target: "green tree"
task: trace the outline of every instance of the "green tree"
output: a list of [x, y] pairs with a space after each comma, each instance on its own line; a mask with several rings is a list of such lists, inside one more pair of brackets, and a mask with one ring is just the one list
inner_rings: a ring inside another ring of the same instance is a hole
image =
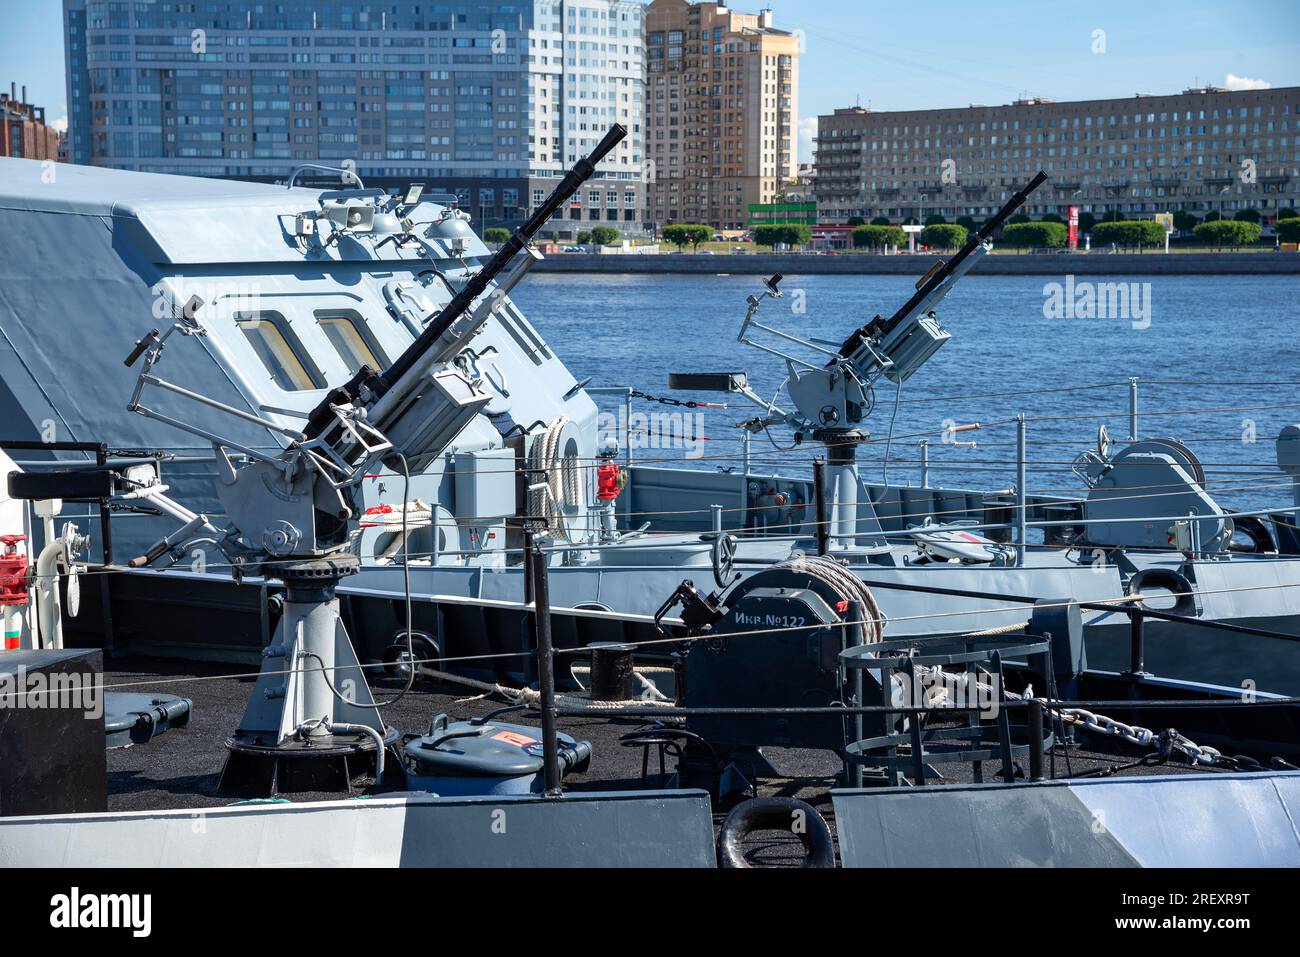
[[581, 245], [587, 245], [592, 243], [593, 239], [591, 231], [586, 230], [582, 230], [577, 233], [577, 243]]
[[951, 249], [959, 248], [964, 245], [967, 239], [968, 232], [964, 226], [942, 223], [927, 225], [920, 234], [921, 243], [932, 248]]
[[1104, 214], [1101, 221], [1104, 222], [1119, 222], [1123, 221], [1121, 215], [1118, 211], [1112, 211]]
[[1008, 218], [1007, 223], [1011, 225], [1016, 225], [1031, 222], [1031, 217], [1023, 213], [1018, 213]]
[[867, 248], [876, 249], [891, 246], [900, 246], [906, 243], [906, 235], [901, 228], [887, 225], [869, 225], [856, 228], [852, 234], [854, 248]]
[[617, 243], [620, 238], [620, 231], [616, 228], [604, 225], [593, 227], [591, 231], [591, 241], [599, 245], [611, 245]]
[[1093, 241], [1099, 245], [1112, 244], [1123, 247], [1164, 246], [1166, 236], [1163, 226], [1152, 220], [1102, 222], [1093, 229]]
[[1293, 209], [1289, 208], [1280, 208], [1275, 219], [1282, 220], [1300, 217], [1300, 213]]
[[713, 237], [714, 231], [710, 226], [698, 224], [676, 224], [665, 227], [662, 231], [664, 239], [682, 249], [689, 245], [697, 249], [700, 244], [710, 241]]
[[511, 236], [510, 230], [502, 227], [493, 227], [485, 230], [483, 239], [486, 243], [499, 245], [507, 242]]
[[1253, 223], [1261, 223], [1261, 216], [1258, 210], [1252, 209], [1243, 209], [1236, 212], [1233, 218], [1235, 221]]
[[1029, 222], [1004, 226], [1001, 242], [1007, 245], [1028, 248], [1060, 248], [1065, 246], [1067, 238], [1067, 229], [1064, 224], [1053, 222]]
[[1094, 214], [1086, 212], [1080, 212], [1078, 226], [1080, 233], [1090, 233], [1098, 222], [1097, 218]]
[[870, 225], [877, 226], [890, 226], [892, 224], [888, 217], [880, 216], [872, 218]]
[[974, 232], [977, 228], [977, 224], [973, 217], [965, 215], [957, 218], [956, 224], [965, 228], [969, 232]]
[[1173, 221], [1174, 229], [1179, 232], [1187, 232], [1191, 231], [1198, 225], [1199, 221], [1197, 217], [1184, 210], [1180, 210], [1173, 213]]
[[1300, 243], [1300, 217], [1289, 217], [1287, 218], [1279, 218], [1276, 222], [1276, 226], [1278, 237], [1281, 242], [1292, 243]]
[[854, 216], [847, 219], [846, 225], [850, 227], [856, 227], [867, 224], [864, 218], [860, 216]]
[[1220, 221], [1222, 217], [1220, 213], [1216, 211], [1212, 211], [1207, 213], [1203, 220], [1205, 223], [1211, 222]]
[[1040, 221], [1044, 223], [1053, 223], [1064, 224], [1065, 220], [1057, 214], [1053, 213], [1047, 213], [1042, 216]]
[[1198, 240], [1214, 246], [1239, 246], [1252, 244], [1258, 241], [1262, 227], [1257, 223], [1239, 220], [1222, 220], [1199, 224], [1194, 231]]
[[778, 225], [763, 225], [755, 228], [754, 233], [756, 244], [764, 246], [774, 246], [781, 244], [796, 247], [804, 245], [812, 240], [812, 230], [808, 225], [788, 224]]
[[943, 225], [947, 223], [946, 218], [939, 214], [931, 214], [924, 219], [924, 226]]

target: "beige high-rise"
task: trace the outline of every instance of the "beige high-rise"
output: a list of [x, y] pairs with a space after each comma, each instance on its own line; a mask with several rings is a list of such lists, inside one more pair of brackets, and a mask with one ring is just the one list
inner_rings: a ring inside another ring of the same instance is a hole
[[685, 0], [653, 0], [646, 11], [646, 93], [647, 223], [661, 227], [673, 223], [703, 223], [722, 229], [743, 229], [749, 204], [772, 202], [785, 183], [797, 177], [797, 116], [799, 37], [774, 27], [770, 10], [755, 14], [736, 13], [721, 3], [690, 3]]

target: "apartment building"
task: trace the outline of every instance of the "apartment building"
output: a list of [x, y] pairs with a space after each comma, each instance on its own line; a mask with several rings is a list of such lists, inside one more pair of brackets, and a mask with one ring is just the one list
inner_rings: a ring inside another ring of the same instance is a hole
[[22, 87], [20, 95], [16, 84], [12, 84], [9, 93], [0, 93], [0, 156], [59, 162], [60, 133], [46, 123], [45, 109], [27, 102], [27, 87]]
[[646, 9], [646, 95], [647, 223], [658, 227], [677, 222], [703, 223], [722, 229], [744, 229], [750, 205], [772, 203], [783, 185], [797, 176], [797, 122], [800, 39], [796, 34], [775, 27], [771, 10], [753, 14], [737, 13], [722, 3], [690, 3], [685, 0], [655, 0]]
[[853, 217], [925, 220], [929, 216], [980, 218], [993, 212], [1041, 168], [1050, 178], [1030, 199], [1027, 214], [1062, 213], [1072, 205], [1099, 218], [1113, 212], [1124, 218], [1151, 218], [1155, 213], [1184, 210], [1201, 217], [1213, 211], [1228, 219], [1242, 209], [1256, 209], [1267, 222], [1282, 208], [1300, 208], [1300, 87], [1239, 91], [1204, 86], [1173, 95], [1065, 102], [1037, 98], [1018, 100], [1009, 105], [894, 112], [847, 108], [819, 118], [816, 157], [816, 191], [822, 223], [841, 223]]

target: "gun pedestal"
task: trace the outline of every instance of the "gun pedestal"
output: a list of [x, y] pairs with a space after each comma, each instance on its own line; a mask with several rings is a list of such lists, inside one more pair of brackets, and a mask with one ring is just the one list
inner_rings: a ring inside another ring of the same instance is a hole
[[845, 551], [855, 549], [858, 530], [858, 492], [859, 478], [856, 458], [859, 446], [869, 439], [868, 433], [855, 429], [842, 430], [820, 430], [814, 433], [814, 440], [824, 444], [827, 450], [828, 479], [831, 492], [830, 515], [831, 538], [830, 547], [832, 551]]
[[336, 591], [339, 580], [360, 570], [357, 558], [347, 557], [326, 559], [308, 558], [274, 566], [270, 574], [284, 582], [286, 598], [280, 622], [271, 643], [264, 649], [262, 670], [238, 729], [226, 742], [229, 753], [219, 784], [219, 793], [268, 797], [280, 792], [350, 790], [352, 777], [373, 767], [381, 769], [387, 764], [378, 752], [394, 749], [392, 767], [399, 767], [396, 757], [397, 729], [384, 726], [339, 614]]

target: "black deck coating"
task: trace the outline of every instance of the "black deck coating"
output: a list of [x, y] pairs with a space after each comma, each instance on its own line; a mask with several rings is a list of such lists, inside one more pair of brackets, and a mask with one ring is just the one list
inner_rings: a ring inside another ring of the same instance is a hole
[[[123, 811], [217, 807], [234, 802], [216, 793], [219, 775], [227, 753], [223, 742], [236, 726], [253, 687], [253, 680], [233, 676], [246, 673], [247, 668], [157, 659], [129, 658], [112, 661], [105, 673], [106, 689], [176, 694], [194, 701], [188, 726], [171, 730], [147, 744], [108, 752], [109, 811]], [[590, 772], [565, 778], [566, 790], [590, 792], [639, 789], [661, 785], [653, 756], [649, 785], [641, 779], [641, 750], [620, 746], [619, 736], [652, 720], [653, 719], [560, 718], [560, 729], [594, 746]], [[765, 749], [766, 757], [785, 777], [758, 782], [761, 794], [802, 798], [816, 808], [835, 830], [829, 792], [842, 765], [835, 753], [811, 750]], [[503, 701], [474, 698], [477, 693], [420, 679], [403, 699], [383, 710], [385, 721], [403, 732], [424, 732], [435, 715], [445, 712], [453, 722], [482, 715], [502, 705]], [[761, 834], [746, 845], [755, 864], [795, 864], [801, 852], [793, 835]], [[1128, 763], [1142, 754], [1122, 747], [1111, 751], [1072, 749], [1068, 766], [1074, 774]], [[1124, 774], [1198, 773], [1181, 764], [1129, 769]], [[941, 769], [952, 783], [966, 783], [973, 779], [970, 766], [945, 764]], [[339, 793], [300, 793], [289, 796], [296, 801], [339, 799]], [[374, 691], [379, 699], [391, 697], [398, 685], [378, 680]], [[537, 714], [526, 712], [505, 719], [516, 723], [538, 724]], [[354, 793], [374, 793], [372, 779], [357, 778]], [[1056, 776], [1066, 777], [1066, 757], [1057, 754]], [[715, 806], [715, 827], [720, 826], [729, 805]], [[995, 780], [996, 764], [985, 764], [985, 780]]]

